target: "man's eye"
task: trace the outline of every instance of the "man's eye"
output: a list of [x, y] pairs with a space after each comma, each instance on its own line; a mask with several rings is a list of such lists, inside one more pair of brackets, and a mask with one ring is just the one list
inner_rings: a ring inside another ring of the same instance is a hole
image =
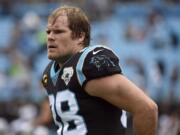
[[61, 30], [54, 30], [54, 33], [57, 34], [63, 33], [63, 31]]
[[65, 32], [62, 30], [46, 30], [46, 33], [49, 34], [52, 32], [55, 34], [59, 34]]
[[46, 33], [49, 34], [50, 34], [51, 31], [50, 30], [46, 30]]

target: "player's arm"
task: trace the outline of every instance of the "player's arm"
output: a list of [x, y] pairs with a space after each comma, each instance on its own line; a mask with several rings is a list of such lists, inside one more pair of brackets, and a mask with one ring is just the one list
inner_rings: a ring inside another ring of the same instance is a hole
[[52, 120], [52, 117], [49, 105], [49, 103], [48, 99], [44, 99], [44, 100], [40, 109], [40, 113], [36, 118], [33, 123], [35, 125], [33, 126], [45, 125], [49, 124]]
[[149, 97], [145, 95], [143, 91], [135, 85], [124, 76], [120, 74], [115, 74], [110, 76], [109, 76], [91, 80], [86, 83], [85, 88], [86, 92], [91, 95], [94, 96], [102, 98], [107, 101], [116, 106], [127, 111], [131, 112], [133, 116], [133, 129], [134, 135], [156, 135], [157, 129], [158, 113], [158, 109], [156, 104]]

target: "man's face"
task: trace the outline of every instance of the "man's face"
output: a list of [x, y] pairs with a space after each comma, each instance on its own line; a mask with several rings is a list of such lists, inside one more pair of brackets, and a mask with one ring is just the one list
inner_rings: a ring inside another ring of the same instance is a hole
[[78, 38], [72, 38], [72, 31], [69, 29], [68, 24], [68, 20], [66, 15], [60, 15], [53, 23], [49, 22], [48, 21], [47, 32], [47, 42], [48, 58], [54, 60], [59, 61], [57, 62], [62, 62], [62, 63], [66, 61], [73, 53], [75, 47], [77, 46], [78, 42]]

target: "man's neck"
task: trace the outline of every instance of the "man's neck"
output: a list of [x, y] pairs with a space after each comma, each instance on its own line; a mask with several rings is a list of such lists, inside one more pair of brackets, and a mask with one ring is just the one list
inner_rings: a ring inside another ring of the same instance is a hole
[[62, 58], [58, 61], [56, 62], [60, 65], [58, 66], [61, 67], [70, 59], [72, 59], [70, 58], [79, 52], [83, 49], [85, 48], [82, 46], [77, 46], [79, 47], [75, 47], [72, 52], [73, 53], [66, 56], [63, 58]]

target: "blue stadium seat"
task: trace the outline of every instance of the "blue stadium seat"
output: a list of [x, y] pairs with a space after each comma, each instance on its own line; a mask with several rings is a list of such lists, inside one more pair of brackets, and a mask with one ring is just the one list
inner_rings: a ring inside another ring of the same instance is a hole
[[0, 36], [0, 48], [5, 47], [6, 47], [11, 39], [11, 35], [14, 24], [15, 23], [12, 17], [8, 16], [6, 17], [4, 17], [0, 18], [0, 31], [1, 29]]

